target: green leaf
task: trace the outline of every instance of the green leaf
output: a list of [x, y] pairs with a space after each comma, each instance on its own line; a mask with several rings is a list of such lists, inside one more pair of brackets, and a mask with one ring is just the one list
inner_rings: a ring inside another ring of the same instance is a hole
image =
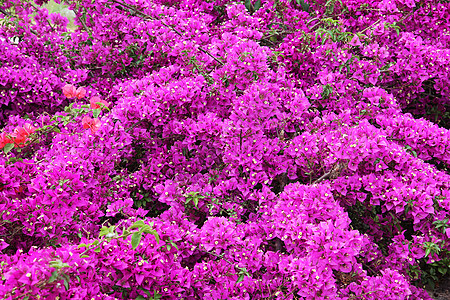
[[147, 298], [142, 297], [144, 296], [139, 295], [135, 300], [144, 300]]
[[150, 234], [152, 234], [155, 238], [157, 243], [159, 244], [160, 239], [158, 234], [154, 229], [152, 233], [151, 231]]
[[155, 231], [148, 225], [146, 225], [142, 227], [140, 231], [144, 233], [152, 233]]
[[199, 201], [198, 197], [194, 197], [196, 198], [193, 198], [193, 202], [195, 207], [198, 208], [198, 201]]
[[134, 251], [138, 246], [140, 242], [142, 237], [142, 233], [140, 232], [136, 232], [134, 233], [133, 234], [131, 240], [131, 244]]
[[299, 4], [302, 8], [302, 10], [309, 13], [310, 8], [309, 4], [305, 2], [302, 0], [296, 0], [297, 4]]
[[257, 0], [255, 3], [255, 7], [254, 5], [255, 11], [258, 11], [260, 9], [261, 5], [261, 0]]
[[50, 283], [51, 283], [56, 280], [57, 280], [58, 276], [58, 272], [56, 271], [57, 270], [53, 271], [51, 276], [48, 281]]
[[93, 117], [96, 118], [100, 115], [101, 111], [101, 109], [94, 109], [93, 112]]
[[250, 277], [251, 276], [248, 272], [246, 268], [241, 268], [241, 269], [244, 274], [245, 275]]
[[150, 292], [146, 289], [139, 286], [138, 289], [142, 290], [148, 297], [152, 297], [151, 296]]
[[66, 291], [69, 290], [69, 278], [66, 274], [64, 277], [64, 283], [63, 283], [66, 290]]
[[100, 230], [99, 237], [101, 237], [114, 232], [115, 228], [114, 226], [110, 227], [107, 227], [103, 226]]
[[79, 245], [78, 246], [77, 248], [85, 247], [86, 248], [89, 246], [83, 243]]
[[179, 249], [176, 244], [172, 241], [170, 241], [171, 245], [177, 249], [179, 252]]
[[154, 290], [153, 299], [154, 300], [158, 300], [162, 298], [162, 295], [155, 291]]
[[134, 222], [132, 226], [129, 227], [129, 229], [140, 228], [147, 225], [148, 226], [143, 220], [137, 220], [139, 221]]
[[5, 154], [6, 154], [11, 151], [14, 147], [14, 144], [10, 143], [8, 143], [4, 146], [3, 150]]
[[411, 206], [409, 203], [408, 206], [407, 204], [404, 210], [406, 214], [407, 213], [410, 211], [411, 208]]
[[243, 281], [245, 277], [245, 274], [241, 274], [237, 280], [236, 284], [237, 283], [239, 283]]
[[99, 248], [95, 248], [94, 251], [94, 252], [99, 253], [101, 251], [101, 247], [97, 247]]
[[250, 13], [251, 11], [251, 0], [245, 0], [245, 6], [248, 12]]
[[60, 269], [68, 267], [70, 267], [70, 265], [66, 263], [64, 263], [60, 260], [54, 260], [49, 262], [49, 266], [53, 268]]

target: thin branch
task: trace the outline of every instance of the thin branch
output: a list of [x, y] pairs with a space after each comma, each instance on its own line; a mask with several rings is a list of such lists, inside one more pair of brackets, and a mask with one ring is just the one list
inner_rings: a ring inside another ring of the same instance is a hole
[[[0, 8], [0, 12], [5, 15], [12, 18], [13, 16], [4, 10]], [[29, 27], [30, 32], [37, 36], [38, 36], [37, 32], [30, 28]]]
[[0, 7], [0, 12], [7, 16], [12, 17], [12, 15], [7, 12], [1, 8]]
[[308, 25], [312, 22], [319, 19], [318, 15], [317, 17], [315, 17], [309, 20], [308, 21], [305, 25]]
[[371, 28], [377, 24], [382, 20], [380, 19], [377, 20], [377, 21], [372, 24], [361, 31], [358, 33], [363, 33], [367, 30]]
[[335, 164], [331, 169], [331, 170], [324, 174], [319, 178], [312, 183], [313, 185], [319, 183], [324, 180], [327, 179], [329, 179], [334, 172], [339, 171], [339, 174], [342, 166], [339, 162], [338, 164]]
[[[378, 20], [366, 28], [359, 32], [360, 33], [362, 33], [371, 28], [382, 21], [382, 19], [378, 19]], [[398, 21], [396, 21], [396, 23], [400, 23], [401, 22], [411, 15], [411, 13], [410, 13], [406, 15]]]
[[224, 258], [223, 255], [219, 255], [212, 252], [200, 249], [199, 250], [201, 251], [219, 258], [231, 265], [237, 270], [246, 274], [244, 275], [250, 276], [250, 275], [246, 269], [238, 266], [237, 263], [233, 263], [230, 261]]
[[82, 23], [83, 27], [87, 33], [90, 33], [90, 31], [84, 21], [80, 15], [79, 17], [79, 14], [77, 10], [76, 11], [74, 7], [74, 10], [77, 16], [81, 23]]
[[131, 127], [125, 130], [126, 133], [127, 131], [127, 133], [139, 125], [144, 121], [142, 120], [139, 121], [131, 126]]
[[230, 261], [222, 257], [224, 256], [220, 255], [219, 255], [209, 251], [203, 250], [200, 249], [200, 251], [204, 252], [211, 255], [215, 256], [223, 260], [233, 266], [238, 268], [240, 267], [237, 267], [235, 263], [233, 263]]
[[331, 176], [332, 170], [330, 170], [330, 171], [326, 173], [312, 183], [313, 185], [319, 183], [324, 180], [329, 178]]
[[350, 296], [350, 299], [354, 299], [359, 298], [362, 296], [371, 294], [375, 293], [379, 291], [383, 291], [381, 289], [377, 289], [379, 290], [376, 290], [360, 294], [361, 295], [354, 295]]
[[[49, 26], [52, 30], [52, 31], [56, 31], [55, 30], [51, 23], [49, 19], [48, 18], [46, 19]], [[35, 9], [36, 13], [38, 10], [38, 6], [37, 8], [34, 4], [30, 2], [31, 6]]]

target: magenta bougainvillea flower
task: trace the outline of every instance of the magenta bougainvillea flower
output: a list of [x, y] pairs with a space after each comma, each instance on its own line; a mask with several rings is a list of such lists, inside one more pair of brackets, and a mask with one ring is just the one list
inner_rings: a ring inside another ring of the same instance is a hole
[[354, 46], [362, 46], [362, 42], [361, 44], [359, 37], [355, 34], [349, 43], [349, 45]]

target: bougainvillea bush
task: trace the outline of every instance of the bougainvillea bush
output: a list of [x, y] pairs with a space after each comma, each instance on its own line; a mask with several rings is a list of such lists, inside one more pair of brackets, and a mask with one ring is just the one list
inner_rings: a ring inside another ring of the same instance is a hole
[[45, 9], [45, 0], [3, 0], [0, 5], [0, 149], [0, 299], [430, 299], [424, 288], [440, 282], [450, 269], [450, 2], [441, 0], [294, 0], [264, 0], [237, 2], [223, 0], [76, 0], [64, 2], [75, 15], [76, 30], [67, 30], [68, 19]]

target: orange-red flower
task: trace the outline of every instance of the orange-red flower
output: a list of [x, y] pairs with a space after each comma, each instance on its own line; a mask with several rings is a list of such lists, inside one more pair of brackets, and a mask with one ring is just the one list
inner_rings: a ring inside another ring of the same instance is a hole
[[103, 100], [97, 96], [95, 96], [90, 99], [90, 107], [93, 109], [98, 109], [104, 107], [109, 107], [110, 103], [109, 103], [104, 100]]
[[29, 135], [36, 131], [36, 128], [34, 127], [30, 124], [25, 124], [24, 127], [18, 127], [16, 128], [11, 136], [13, 137], [15, 146], [24, 147], [25, 145], [26, 140], [27, 140]]
[[23, 127], [16, 127], [14, 131], [11, 135], [13, 141], [16, 147], [24, 147], [29, 135], [35, 132], [36, 128], [27, 122]]
[[79, 99], [85, 98], [84, 97], [86, 94], [86, 89], [83, 87], [79, 87], [76, 91], [76, 97]]
[[80, 87], [77, 89], [71, 84], [66, 84], [62, 89], [64, 95], [68, 98], [72, 98], [77, 97], [75, 98], [82, 99], [86, 94], [86, 90], [84, 87]]
[[66, 84], [62, 89], [63, 93], [67, 98], [71, 98], [75, 97], [76, 93], [76, 89], [73, 85], [69, 84]]
[[6, 132], [4, 132], [0, 134], [0, 149], [4, 148], [5, 145], [9, 143], [13, 143], [13, 141], [8, 137]]

